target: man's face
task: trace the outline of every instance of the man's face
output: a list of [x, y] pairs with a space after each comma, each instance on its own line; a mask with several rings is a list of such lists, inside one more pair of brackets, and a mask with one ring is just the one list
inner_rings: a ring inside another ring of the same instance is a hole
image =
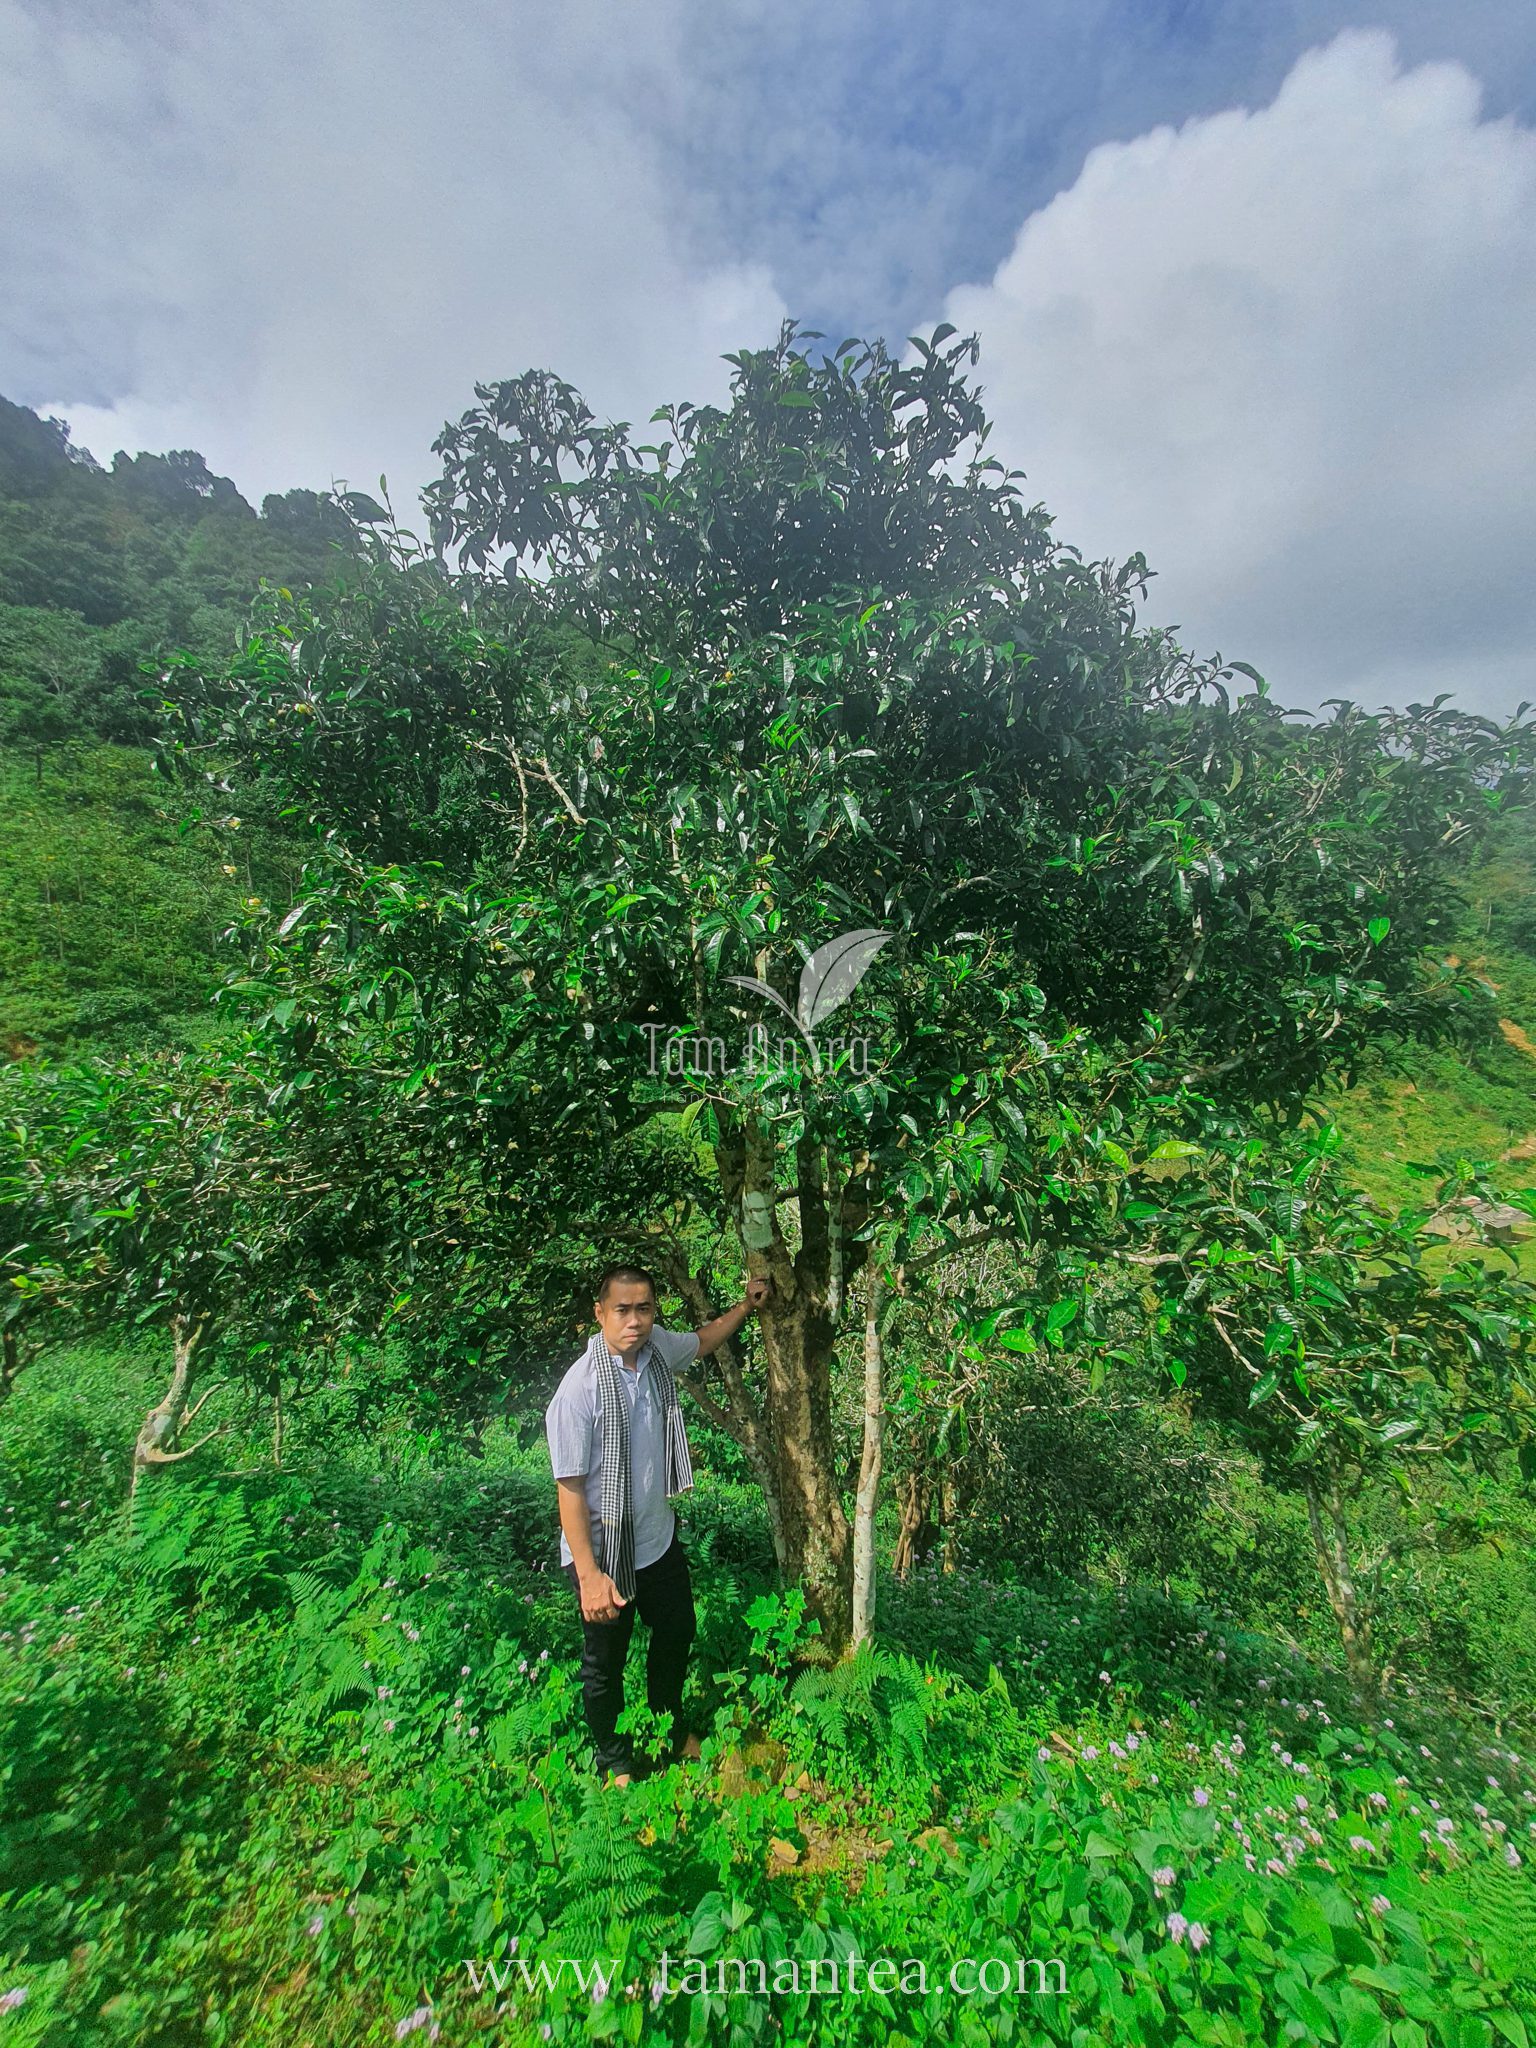
[[646, 1282], [614, 1280], [605, 1299], [594, 1303], [594, 1311], [601, 1334], [610, 1351], [618, 1353], [633, 1353], [649, 1339], [655, 1316], [655, 1303], [650, 1287]]

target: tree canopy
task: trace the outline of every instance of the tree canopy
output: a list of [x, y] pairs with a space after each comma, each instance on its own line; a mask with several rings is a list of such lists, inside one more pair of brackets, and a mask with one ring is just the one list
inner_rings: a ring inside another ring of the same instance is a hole
[[[653, 1248], [687, 1298], [701, 1241], [775, 1281], [761, 1388], [727, 1358], [711, 1411], [740, 1441], [763, 1485], [785, 1568], [806, 1581], [832, 1636], [849, 1626], [851, 1543], [830, 1454], [831, 1362], [860, 1286], [903, 1295], [982, 1242], [1015, 1243], [1048, 1306], [1075, 1272], [1143, 1240], [1136, 1211], [1173, 1158], [1195, 1171], [1219, 1143], [1291, 1124], [1372, 1045], [1453, 1034], [1478, 992], [1430, 951], [1456, 905], [1458, 868], [1499, 810], [1527, 793], [1534, 733], [1434, 705], [1373, 713], [1341, 701], [1316, 720], [1280, 709], [1255, 673], [1137, 624], [1146, 562], [1086, 563], [984, 449], [988, 424], [963, 371], [978, 345], [941, 328], [904, 369], [878, 344], [847, 344], [815, 363], [788, 322], [775, 348], [735, 356], [729, 408], [665, 407], [669, 439], [638, 448], [545, 371], [477, 390], [481, 404], [440, 437], [444, 477], [428, 498], [436, 561], [394, 535], [361, 585], [325, 601], [277, 598], [228, 672], [172, 671], [166, 703], [182, 763], [210, 756], [285, 796], [321, 837], [308, 888], [270, 943], [253, 995], [291, 1065], [312, 1068], [363, 1019], [384, 1021], [401, 1048], [388, 1087], [436, 1090], [437, 1138], [522, 1199], [532, 1241], [547, 1224]], [[852, 989], [861, 1050], [816, 1036]], [[647, 1130], [676, 1164], [631, 1179]], [[862, 973], [827, 981], [852, 933]]]

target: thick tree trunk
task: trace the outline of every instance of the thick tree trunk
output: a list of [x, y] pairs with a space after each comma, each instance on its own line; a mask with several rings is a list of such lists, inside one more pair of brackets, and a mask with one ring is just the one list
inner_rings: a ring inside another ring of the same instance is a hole
[[1317, 1562], [1340, 1634], [1350, 1677], [1360, 1691], [1372, 1698], [1379, 1690], [1369, 1609], [1359, 1596], [1351, 1562], [1347, 1527], [1336, 1473], [1309, 1477], [1305, 1491]]
[[0, 1401], [11, 1395], [20, 1366], [19, 1343], [15, 1325], [7, 1323], [0, 1332]]
[[846, 1184], [835, 1151], [805, 1139], [795, 1153], [801, 1245], [792, 1258], [779, 1224], [778, 1164], [772, 1137], [751, 1117], [739, 1129], [723, 1133], [719, 1154], [723, 1191], [737, 1216], [749, 1273], [772, 1280], [774, 1291], [760, 1318], [765, 1365], [760, 1434], [767, 1474], [764, 1488], [779, 1529], [781, 1567], [787, 1582], [801, 1586], [830, 1654], [841, 1655], [849, 1643], [853, 1617], [852, 1533], [842, 1502], [832, 1423], [832, 1367], [838, 1330], [834, 1307], [862, 1263], [865, 1248], [852, 1237], [868, 1215], [861, 1188], [868, 1161], [856, 1161]]
[[772, 1490], [783, 1531], [785, 1578], [804, 1589], [809, 1609], [820, 1622], [823, 1640], [834, 1656], [846, 1649], [852, 1626], [851, 1533], [838, 1488], [831, 1415], [830, 1363], [833, 1337], [825, 1310], [797, 1295], [763, 1316], [763, 1339], [767, 1370], [764, 1404], [765, 1427], [772, 1463]]
[[882, 1461], [884, 1413], [883, 1359], [879, 1330], [881, 1295], [880, 1276], [875, 1266], [867, 1266], [864, 1366], [863, 1444], [854, 1515], [851, 1620], [851, 1642], [854, 1647], [871, 1635], [875, 1605], [874, 1519]]
[[152, 1466], [169, 1463], [191, 1455], [208, 1437], [185, 1449], [177, 1447], [181, 1430], [196, 1414], [214, 1388], [209, 1388], [194, 1406], [189, 1406], [193, 1382], [196, 1352], [207, 1330], [207, 1315], [194, 1318], [178, 1313], [172, 1317], [173, 1369], [170, 1384], [160, 1402], [148, 1412], [135, 1443], [130, 1490], [131, 1499], [144, 1472]]

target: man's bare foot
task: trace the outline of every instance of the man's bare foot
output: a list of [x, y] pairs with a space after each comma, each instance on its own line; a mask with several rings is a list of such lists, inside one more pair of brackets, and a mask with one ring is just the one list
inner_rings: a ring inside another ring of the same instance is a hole
[[611, 1774], [610, 1782], [621, 1787], [627, 1787], [631, 1782], [631, 1775], [627, 1772]]

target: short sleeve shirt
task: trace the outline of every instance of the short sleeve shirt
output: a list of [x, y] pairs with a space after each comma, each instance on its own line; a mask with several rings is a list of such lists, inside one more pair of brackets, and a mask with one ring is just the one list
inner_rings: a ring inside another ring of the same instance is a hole
[[[651, 1361], [656, 1354], [675, 1371], [689, 1364], [698, 1354], [699, 1340], [695, 1332], [673, 1332], [654, 1326], [632, 1369], [619, 1361], [619, 1380], [627, 1405], [631, 1510], [634, 1532], [634, 1561], [637, 1569], [655, 1562], [670, 1548], [677, 1524], [666, 1494], [667, 1462], [664, 1406]], [[555, 1478], [586, 1476], [585, 1491], [598, 1555], [604, 1457], [606, 1452], [593, 1337], [586, 1351], [567, 1369], [546, 1409], [546, 1431]], [[573, 1562], [569, 1545], [562, 1528], [559, 1547], [562, 1566]]]

